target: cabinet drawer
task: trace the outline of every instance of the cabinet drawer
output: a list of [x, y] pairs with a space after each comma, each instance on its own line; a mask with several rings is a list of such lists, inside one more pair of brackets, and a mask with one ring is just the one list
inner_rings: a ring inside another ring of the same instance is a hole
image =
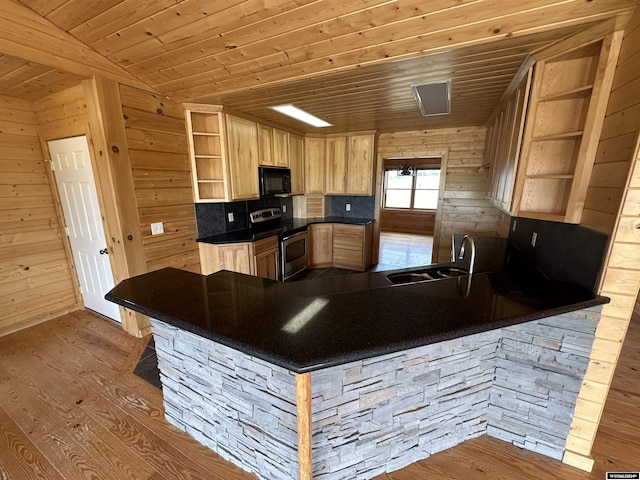
[[277, 234], [254, 242], [253, 245], [255, 255], [258, 255], [274, 248], [278, 248], [278, 239]]
[[334, 225], [333, 243], [334, 249], [358, 250], [363, 251], [364, 227], [360, 226], [338, 225]]

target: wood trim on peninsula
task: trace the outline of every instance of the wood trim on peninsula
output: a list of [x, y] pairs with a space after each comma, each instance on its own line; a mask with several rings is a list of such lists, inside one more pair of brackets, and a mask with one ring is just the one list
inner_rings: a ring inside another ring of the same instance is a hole
[[313, 475], [312, 454], [312, 433], [311, 429], [312, 423], [312, 416], [311, 376], [310, 372], [303, 374], [296, 374], [296, 394], [297, 414], [298, 436], [298, 448], [299, 480], [311, 480]]

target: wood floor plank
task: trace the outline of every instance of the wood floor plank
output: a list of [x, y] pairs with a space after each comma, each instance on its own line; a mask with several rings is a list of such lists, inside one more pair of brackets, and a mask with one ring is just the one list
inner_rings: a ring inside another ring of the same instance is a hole
[[[102, 464], [103, 470], [115, 473], [117, 478], [198, 479], [245, 479], [254, 478], [216, 455], [164, 421], [161, 392], [130, 373], [122, 373], [121, 363], [127, 361], [130, 354], [96, 358], [95, 352], [83, 352], [99, 344], [102, 351], [112, 348], [103, 337], [95, 338], [94, 333], [84, 331], [77, 323], [71, 326], [66, 321], [58, 323], [52, 320], [46, 327], [20, 332], [11, 343], [14, 353], [20, 354], [14, 360], [15, 370], [0, 367], [0, 376], [12, 376], [33, 390], [36, 398], [43, 400], [41, 392], [46, 392], [48, 401], [55, 407], [63, 404], [62, 411], [74, 412], [65, 420], [75, 422], [74, 434], [78, 443], [84, 444], [83, 455], [87, 452], [95, 457], [99, 452], [98, 437], [106, 442], [109, 454], [107, 458], [92, 459]], [[19, 369], [29, 365], [40, 373], [33, 385], [28, 379], [20, 377]], [[63, 446], [64, 437], [48, 435], [47, 440]], [[130, 467], [132, 463], [150, 465], [143, 472]]]
[[2, 452], [0, 464], [0, 478], [5, 479], [63, 480], [65, 480], [56, 469], [40, 451], [38, 447], [27, 437], [1, 406], [0, 409], [0, 451]]
[[[165, 421], [161, 392], [129, 372], [147, 341], [128, 336], [115, 324], [87, 312], [75, 312], [0, 338], [0, 479], [20, 480], [33, 478], [70, 479], [138, 479], [149, 480], [200, 479], [248, 480], [256, 478], [230, 464]], [[630, 326], [593, 450], [595, 465], [592, 473], [583, 472], [551, 459], [486, 436], [469, 441], [398, 471], [376, 477], [380, 480], [504, 480], [518, 478], [585, 480], [603, 479], [606, 471], [638, 471], [640, 454], [640, 380], [637, 370], [640, 357], [640, 322], [636, 318]]]

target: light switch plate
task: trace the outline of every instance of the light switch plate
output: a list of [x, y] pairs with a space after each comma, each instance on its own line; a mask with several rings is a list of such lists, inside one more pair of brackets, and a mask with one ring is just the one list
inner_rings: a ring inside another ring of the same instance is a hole
[[152, 235], [159, 235], [164, 233], [163, 223], [161, 222], [157, 222], [155, 223], [151, 223], [151, 231]]
[[287, 206], [286, 205], [282, 205], [282, 213], [286, 213], [287, 209]]
[[534, 247], [536, 246], [537, 238], [537, 232], [533, 232], [532, 235], [531, 242], [531, 246]]

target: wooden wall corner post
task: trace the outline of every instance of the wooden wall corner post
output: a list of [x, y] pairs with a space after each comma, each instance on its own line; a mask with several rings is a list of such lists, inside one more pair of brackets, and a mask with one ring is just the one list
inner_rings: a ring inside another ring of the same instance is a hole
[[[117, 283], [127, 278], [147, 272], [131, 165], [120, 97], [118, 82], [97, 77], [83, 82], [89, 117], [91, 137], [96, 158], [96, 173], [103, 197], [105, 221], [107, 239], [110, 249], [114, 281]], [[122, 327], [129, 334], [140, 337], [150, 334], [150, 320], [145, 316], [127, 309], [122, 309]]]
[[562, 461], [565, 464], [575, 467], [579, 469], [587, 472], [591, 472], [594, 464], [594, 459], [589, 456], [582, 455], [569, 450], [565, 450]]
[[311, 480], [313, 471], [312, 466], [312, 405], [311, 382], [311, 373], [295, 374], [296, 382], [296, 395], [297, 415], [298, 437], [298, 452], [299, 480]]

